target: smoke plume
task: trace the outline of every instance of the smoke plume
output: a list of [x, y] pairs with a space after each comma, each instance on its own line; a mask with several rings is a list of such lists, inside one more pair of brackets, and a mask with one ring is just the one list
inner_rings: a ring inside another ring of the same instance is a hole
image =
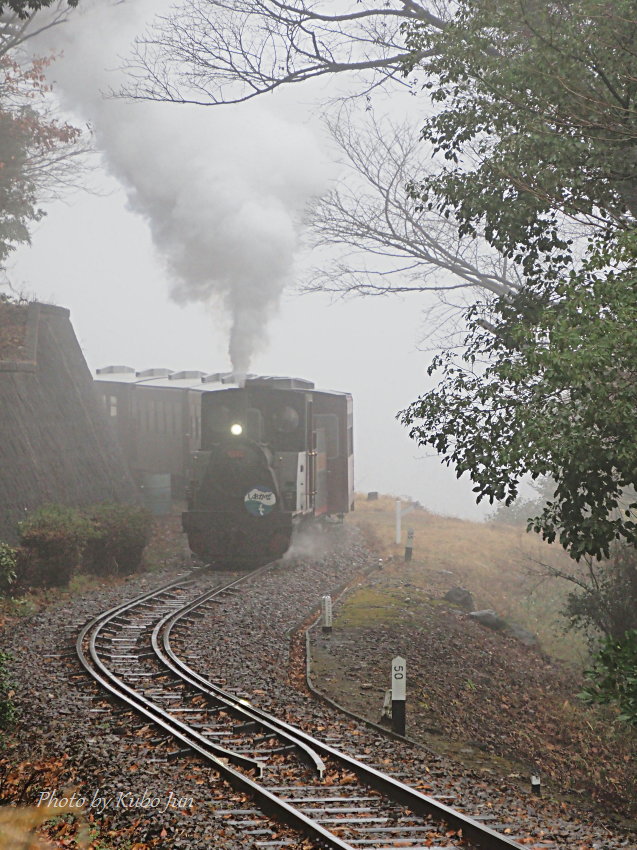
[[90, 124], [106, 166], [125, 188], [130, 208], [147, 219], [155, 246], [165, 261], [171, 280], [171, 295], [176, 301], [221, 304], [231, 318], [229, 353], [234, 371], [247, 373], [253, 353], [265, 339], [267, 320], [276, 310], [283, 288], [291, 278], [296, 242], [296, 222], [307, 200], [323, 188], [325, 169], [318, 147], [309, 130], [276, 117], [254, 102], [246, 108], [206, 108], [126, 101], [105, 97], [102, 92], [117, 89], [122, 79], [117, 68], [135, 36], [149, 23], [159, 4], [142, 0], [111, 5], [85, 0], [69, 17], [69, 22], [55, 29], [55, 43], [38, 44], [64, 53], [52, 67], [56, 91], [62, 95], [64, 105]]

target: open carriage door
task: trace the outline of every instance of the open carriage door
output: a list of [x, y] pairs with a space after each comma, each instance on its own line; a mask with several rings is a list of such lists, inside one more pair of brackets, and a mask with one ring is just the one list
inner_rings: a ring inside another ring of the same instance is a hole
[[313, 403], [310, 396], [307, 402], [306, 409], [306, 447], [307, 463], [306, 486], [306, 506], [308, 510], [313, 511], [315, 506], [316, 486], [316, 437], [313, 427]]

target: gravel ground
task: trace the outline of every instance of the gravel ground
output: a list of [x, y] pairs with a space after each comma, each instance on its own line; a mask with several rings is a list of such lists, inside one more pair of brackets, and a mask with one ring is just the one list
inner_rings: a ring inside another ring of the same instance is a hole
[[[5, 801], [37, 802], [40, 793], [75, 785], [93, 804], [87, 816], [115, 846], [127, 842], [137, 850], [152, 847], [200, 848], [217, 846], [235, 850], [249, 846], [218, 811], [247, 805], [242, 795], [234, 793], [208, 769], [191, 760], [165, 760], [174, 746], [162, 744], [154, 731], [102, 698], [83, 674], [73, 656], [60, 655], [71, 650], [79, 627], [98, 612], [172, 579], [174, 571], [135, 579], [119, 587], [92, 593], [64, 607], [53, 607], [18, 625], [4, 648], [12, 652], [17, 704], [21, 712], [20, 734], [7, 755], [15, 769], [6, 771], [2, 791]], [[350, 720], [335, 717], [333, 712], [310, 698], [303, 688], [303, 662], [289, 635], [318, 604], [320, 596], [350, 581], [373, 561], [349, 530], [334, 531], [323, 555], [314, 544], [299, 549], [267, 575], [223, 603], [192, 625], [188, 662], [201, 673], [240, 688], [255, 705], [283, 715], [335, 743], [355, 748], [356, 753], [435, 796], [446, 795], [469, 813], [493, 815], [494, 822], [509, 823], [533, 839], [553, 839], [560, 848], [611, 850], [636, 846], [632, 840], [614, 833], [597, 819], [581, 817], [563, 804], [532, 798], [504, 780], [488, 779], [419, 747], [395, 741]], [[100, 797], [111, 798], [103, 814], [98, 812]], [[37, 774], [37, 764], [47, 762], [47, 771]], [[147, 800], [159, 800], [156, 807], [149, 810]], [[22, 792], [30, 776], [32, 783]]]
[[[159, 797], [158, 811], [173, 800], [171, 790], [179, 798], [194, 797], [199, 790], [200, 767], [194, 779], [185, 781], [183, 768], [160, 761], [172, 747], [156, 746], [156, 734], [131, 714], [102, 697], [97, 688], [82, 670], [75, 655], [74, 644], [80, 627], [100, 612], [177, 578], [179, 571], [170, 570], [148, 576], [135, 577], [122, 585], [91, 593], [64, 606], [53, 606], [19, 624], [4, 647], [12, 656], [11, 670], [16, 692], [14, 700], [19, 712], [19, 735], [12, 741], [3, 761], [3, 799], [37, 804], [42, 793], [50, 792], [52, 797], [40, 800], [56, 816], [55, 797], [64, 798], [64, 789], [76, 789], [89, 803], [87, 815], [90, 823], [100, 827], [102, 835], [108, 837], [109, 831], [119, 831], [122, 843], [129, 838], [144, 842], [167, 835], [179, 835], [186, 817], [170, 805], [160, 817], [157, 810], [148, 818], [146, 811], [135, 803]], [[173, 846], [189, 847], [177, 839]], [[100, 801], [104, 798], [111, 799], [107, 807]]]

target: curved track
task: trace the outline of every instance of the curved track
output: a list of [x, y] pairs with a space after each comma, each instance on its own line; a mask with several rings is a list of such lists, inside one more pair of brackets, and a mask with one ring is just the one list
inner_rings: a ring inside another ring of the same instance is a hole
[[[246, 703], [239, 693], [201, 676], [184, 661], [189, 624], [209, 606], [216, 606], [225, 595], [240, 592], [241, 585], [269, 567], [245, 575], [213, 574], [198, 570], [99, 615], [83, 627], [75, 644], [81, 664], [104, 689], [159, 727], [179, 746], [173, 755], [197, 754], [236, 788], [248, 794], [269, 817], [284, 822], [318, 847], [367, 850], [473, 847], [489, 850], [522, 849], [514, 840], [416, 790], [327, 743]], [[272, 846], [258, 838], [263, 831], [254, 808], [223, 811], [256, 846]]]

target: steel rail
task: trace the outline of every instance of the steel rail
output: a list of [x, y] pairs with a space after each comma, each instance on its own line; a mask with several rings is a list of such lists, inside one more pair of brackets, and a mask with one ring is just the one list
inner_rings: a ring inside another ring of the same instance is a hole
[[[119, 614], [163, 592], [193, 581], [178, 579], [131, 601], [112, 608], [89, 621], [81, 630], [76, 641], [76, 652], [83, 667], [105, 690], [163, 729], [205, 760], [236, 789], [256, 799], [264, 812], [287, 824], [297, 831], [309, 837], [326, 850], [357, 850], [355, 848], [246, 775], [233, 768], [225, 761], [212, 752], [210, 743], [206, 738], [204, 747], [190, 734], [185, 734], [177, 727], [177, 722], [167, 722], [157, 715], [162, 710], [155, 706], [148, 707], [135, 699], [129, 693], [123, 692], [108, 679], [113, 678], [117, 682], [117, 677], [105, 676], [94, 668], [84, 652], [83, 644], [91, 630], [103, 621], [103, 626]], [[226, 586], [230, 587], [246, 578], [250, 573]], [[98, 668], [104, 668], [98, 658]], [[132, 690], [122, 683], [127, 692]], [[106, 674], [111, 673], [104, 667]]]
[[[183, 586], [183, 579], [177, 581], [100, 614], [82, 628], [76, 642], [76, 651], [81, 662], [87, 671], [107, 690], [113, 695], [137, 709], [142, 710], [145, 716], [150, 718], [167, 731], [182, 736], [193, 739], [200, 747], [204, 747], [221, 758], [225, 758], [246, 769], [261, 774], [262, 770], [261, 762], [226, 749], [212, 742], [183, 722], [173, 716], [128, 685], [106, 667], [99, 657], [95, 643], [100, 631], [116, 617], [145, 601], [157, 596], [175, 587]], [[89, 663], [82, 645], [89, 634], [89, 654], [93, 664]]]
[[[267, 723], [289, 733], [323, 755], [331, 758], [348, 768], [371, 787], [381, 792], [393, 800], [407, 806], [413, 812], [422, 815], [430, 815], [459, 831], [480, 850], [524, 850], [522, 845], [472, 818], [372, 767], [325, 743], [258, 708], [250, 705], [249, 710], [256, 720]], [[170, 628], [164, 632], [164, 647], [180, 673], [199, 685], [212, 695], [222, 697], [239, 706], [238, 699], [196, 672], [173, 651], [170, 645]], [[182, 617], [194, 609], [195, 602], [186, 605]], [[169, 617], [176, 617], [181, 613], [181, 609]]]
[[[401, 803], [415, 814], [432, 816], [461, 832], [463, 837], [482, 850], [524, 850], [520, 844], [473, 819], [348, 755], [256, 707], [246, 704], [197, 673], [176, 654], [170, 644], [170, 633], [175, 624], [213, 598], [271, 567], [267, 565], [258, 570], [244, 575], [222, 587], [205, 592], [176, 610], [167, 612], [154, 627], [151, 640], [154, 650], [164, 665], [189, 685], [225, 704], [233, 711], [271, 729], [280, 736], [284, 735], [304, 752], [320, 753], [352, 771], [364, 783], [380, 792], [392, 801]], [[86, 669], [109, 692], [158, 725], [191, 750], [207, 760], [235, 787], [256, 799], [263, 811], [283, 821], [317, 841], [320, 846], [336, 850], [355, 850], [354, 846], [334, 834], [277, 795], [228, 764], [226, 760], [240, 760], [245, 770], [246, 757], [224, 750], [129, 687], [103, 665], [95, 649], [95, 637], [110, 620], [166, 591], [192, 581], [182, 578], [107, 611], [95, 618], [82, 629], [76, 643], [78, 655]], [[91, 628], [97, 628], [88, 640], [91, 659], [100, 672], [94, 669], [84, 654], [83, 644]], [[261, 762], [254, 762], [250, 768], [261, 771]], [[163, 652], [159, 644], [159, 636], [162, 629]]]
[[[192, 674], [190, 670], [173, 651], [170, 642], [170, 633], [173, 627], [189, 613], [204, 604], [216, 595], [216, 591], [212, 590], [202, 595], [201, 599], [196, 599], [176, 612], [170, 612], [155, 625], [151, 639], [153, 649], [164, 665], [201, 693], [210, 696], [247, 721], [255, 722], [261, 727], [274, 733], [277, 737], [300, 750], [309, 764], [318, 775], [322, 779], [325, 771], [325, 763], [316, 751], [306, 742], [300, 739], [293, 727], [286, 728], [274, 723], [254, 710], [254, 708], [200, 677]], [[159, 635], [163, 629], [162, 644], [160, 647]]]

